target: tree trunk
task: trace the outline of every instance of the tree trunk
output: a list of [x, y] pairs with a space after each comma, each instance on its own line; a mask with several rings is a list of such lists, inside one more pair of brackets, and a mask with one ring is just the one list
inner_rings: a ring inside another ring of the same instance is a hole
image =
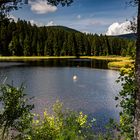
[[136, 92], [136, 102], [135, 117], [134, 136], [134, 140], [140, 140], [140, 0], [138, 0], [138, 9], [137, 24], [137, 36], [136, 51], [136, 62], [135, 66], [136, 74], [136, 80], [137, 88], [138, 88]]

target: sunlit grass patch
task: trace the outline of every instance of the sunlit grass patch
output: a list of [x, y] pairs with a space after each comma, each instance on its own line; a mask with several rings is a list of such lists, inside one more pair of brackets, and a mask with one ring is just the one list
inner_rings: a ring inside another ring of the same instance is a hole
[[121, 61], [113, 62], [109, 62], [108, 65], [109, 68], [117, 68], [115, 69], [119, 68], [118, 69], [123, 67], [127, 67], [131, 66], [134, 61], [132, 60], [124, 60], [126, 61]]
[[[73, 58], [77, 58], [76, 56], [0, 56], [0, 60], [32, 60], [47, 59], [66, 59]], [[114, 56], [81, 56], [78, 58], [84, 59], [86, 58], [89, 59], [103, 60], [116, 61], [128, 60], [131, 58], [129, 57]]]
[[11, 61], [9, 60], [13, 61], [11, 60], [18, 60], [16, 61], [21, 60], [37, 60], [50, 59], [64, 59], [73, 58], [77, 58], [74, 56], [0, 56], [0, 61], [4, 61], [5, 60], [6, 61], [7, 60]]
[[115, 56], [82, 56], [79, 58], [86, 58], [99, 60], [103, 60], [116, 61], [120, 61], [132, 59], [129, 57]]

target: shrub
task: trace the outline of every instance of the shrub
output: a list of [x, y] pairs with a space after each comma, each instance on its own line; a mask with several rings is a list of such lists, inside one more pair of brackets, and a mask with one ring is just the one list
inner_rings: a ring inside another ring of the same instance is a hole
[[[30, 99], [25, 96], [27, 95], [23, 93], [24, 87], [22, 86], [19, 88], [14, 87], [10, 85], [2, 85], [0, 89], [0, 101], [1, 105], [0, 118], [0, 124], [1, 136], [2, 140], [3, 140], [13, 135], [15, 137], [19, 135], [21, 135], [26, 128], [26, 125], [29, 123], [31, 119], [31, 115], [32, 116], [30, 112], [33, 108], [33, 105], [28, 104], [28, 102]], [[28, 120], [28, 123], [27, 122], [25, 124], [25, 119], [23, 118], [26, 118], [26, 122]], [[12, 133], [13, 132], [15, 133]]]

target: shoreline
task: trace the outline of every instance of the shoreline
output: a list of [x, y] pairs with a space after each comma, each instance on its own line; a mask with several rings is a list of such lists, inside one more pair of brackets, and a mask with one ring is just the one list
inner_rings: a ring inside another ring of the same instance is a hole
[[115, 56], [79, 56], [79, 58], [78, 58], [75, 56], [0, 56], [0, 62], [9, 61], [35, 61], [40, 60], [55, 59], [89, 59], [100, 60], [111, 61], [109, 62], [108, 63], [108, 68], [111, 69], [119, 69], [126, 66], [130, 65], [135, 61], [133, 60], [129, 57]]
[[74, 56], [0, 56], [0, 61], [8, 60], [9, 61], [18, 60], [16, 61], [21, 60], [27, 60], [25, 61], [30, 60], [39, 60], [52, 59], [64, 59], [77, 58]]
[[[64, 59], [77, 58], [76, 56], [0, 56], [0, 61], [3, 60], [32, 60], [36, 59], [34, 60], [45, 59]], [[79, 56], [78, 58], [83, 59], [90, 59], [103, 60], [107, 60], [112, 61], [110, 60], [114, 61], [113, 60], [115, 61], [128, 60], [131, 58], [129, 57], [115, 56]]]

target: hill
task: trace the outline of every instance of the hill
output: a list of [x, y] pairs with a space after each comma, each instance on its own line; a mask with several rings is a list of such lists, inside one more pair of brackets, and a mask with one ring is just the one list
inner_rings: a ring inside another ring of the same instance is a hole
[[[48, 26], [47, 29], [51, 30], [49, 29], [54, 30], [61, 30], [73, 33], [79, 33], [83, 34], [83, 33], [75, 29], [70, 28], [65, 26]], [[135, 33], [131, 33], [129, 34], [125, 34], [112, 36], [115, 37], [116, 37], [124, 39], [136, 40], [136, 34]]]
[[82, 33], [79, 31], [68, 27], [62, 26], [48, 26], [45, 28], [50, 29], [54, 30], [52, 29], [56, 30], [54, 29], [58, 30], [62, 30], [73, 33]]
[[125, 39], [136, 40], [136, 34], [135, 33], [131, 33], [129, 34], [124, 34], [115, 36], [121, 38]]

